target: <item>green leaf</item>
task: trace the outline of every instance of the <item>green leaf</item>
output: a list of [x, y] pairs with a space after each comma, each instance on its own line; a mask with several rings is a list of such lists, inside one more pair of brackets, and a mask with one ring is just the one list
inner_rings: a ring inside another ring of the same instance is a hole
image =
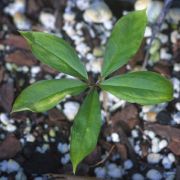
[[87, 96], [82, 105], [76, 117], [75, 118], [71, 133], [70, 152], [71, 159], [73, 166], [73, 172], [75, 173], [78, 164], [89, 154], [95, 149], [97, 142], [100, 130], [101, 124], [101, 117], [100, 104], [98, 94], [96, 90], [92, 90], [88, 96]]
[[24, 90], [22, 92], [17, 98], [14, 103], [12, 112], [15, 112], [27, 110], [38, 112], [43, 112], [50, 109], [59, 103], [65, 96], [70, 95], [75, 95], [79, 93], [87, 88], [87, 85], [82, 82], [78, 80], [68, 79], [62, 79], [58, 80], [45, 80], [37, 82], [28, 87]]
[[24, 36], [30, 45], [33, 53], [37, 58], [38, 59], [42, 62], [57, 70], [82, 79], [87, 80], [88, 78], [86, 70], [83, 64], [82, 64], [75, 51], [69, 44], [62, 39], [53, 35], [41, 32], [35, 32], [21, 31], [20, 33]]
[[140, 46], [144, 36], [144, 33], [147, 21], [146, 12], [145, 10], [141, 10], [143, 11], [138, 11], [132, 12], [127, 15], [122, 17], [116, 24], [108, 41], [104, 57], [104, 61], [102, 69], [102, 77], [104, 78], [128, 62], [132, 56], [136, 53]]
[[145, 105], [156, 104], [161, 103], [166, 101], [170, 101], [173, 97], [173, 89], [172, 85], [169, 80], [166, 79], [157, 73], [145, 71], [141, 71], [139, 72], [134, 72], [119, 76], [113, 77], [101, 83], [100, 86], [103, 90], [107, 91], [118, 97], [133, 103], [137, 103]]

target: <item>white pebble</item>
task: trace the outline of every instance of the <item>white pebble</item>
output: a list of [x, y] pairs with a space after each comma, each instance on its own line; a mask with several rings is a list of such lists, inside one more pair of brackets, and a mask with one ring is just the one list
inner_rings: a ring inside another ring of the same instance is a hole
[[27, 134], [26, 137], [26, 141], [29, 142], [34, 142], [35, 141], [35, 137], [31, 134]]
[[180, 124], [180, 112], [177, 112], [177, 113], [173, 115], [173, 120], [178, 124]]
[[116, 133], [112, 133], [111, 135], [112, 141], [116, 143], [121, 141], [120, 140], [120, 139], [118, 134]]
[[156, 164], [160, 162], [158, 161], [160, 161], [162, 156], [160, 155], [162, 154], [154, 153], [150, 153], [149, 155], [148, 153], [147, 159], [148, 163], [152, 164]]
[[60, 143], [59, 143], [57, 147], [58, 151], [62, 153], [63, 154], [69, 151], [69, 145], [65, 143], [64, 144]]
[[75, 117], [79, 109], [79, 105], [80, 107], [79, 103], [75, 102], [69, 102], [71, 101], [67, 102], [64, 104], [64, 107], [63, 111], [66, 116], [68, 119], [68, 120], [72, 121]]
[[124, 169], [127, 170], [131, 169], [133, 166], [133, 162], [130, 160], [126, 160], [124, 163]]
[[161, 140], [159, 143], [159, 149], [161, 150], [168, 146], [168, 144], [167, 140]]
[[137, 138], [139, 136], [138, 131], [134, 129], [134, 130], [131, 131], [132, 137]]
[[164, 157], [162, 161], [162, 165], [163, 165], [165, 169], [170, 169], [172, 165], [172, 163], [169, 159], [168, 157]]
[[103, 167], [97, 167], [97, 169], [96, 167], [94, 171], [95, 173], [97, 178], [104, 178], [106, 175], [106, 169]]
[[41, 69], [40, 68], [39, 66], [35, 66], [31, 68], [31, 73], [34, 75], [39, 73]]
[[15, 125], [11, 124], [9, 124], [6, 126], [6, 130], [9, 132], [13, 132], [17, 129]]
[[115, 164], [112, 163], [108, 165], [108, 172], [107, 172], [110, 177], [115, 178], [121, 178], [123, 174], [123, 171], [121, 167], [119, 167]]
[[155, 133], [152, 131], [148, 131], [148, 134], [146, 135], [150, 136], [148, 137], [152, 139], [155, 138]]
[[5, 160], [0, 163], [0, 171], [7, 172], [8, 173], [17, 172], [20, 168], [19, 164], [15, 161], [11, 159], [7, 161]]
[[161, 180], [162, 178], [162, 176], [160, 172], [154, 169], [152, 169], [148, 171], [146, 175], [148, 179], [149, 178], [151, 180]]
[[135, 173], [134, 175], [133, 173], [132, 180], [144, 180], [144, 179], [143, 175], [139, 174], [140, 173]]
[[69, 154], [65, 154], [65, 156], [61, 158], [61, 162], [63, 165], [67, 164], [70, 160], [70, 155]]
[[7, 115], [5, 113], [1, 113], [3, 114], [0, 114], [0, 121], [5, 125], [7, 125], [9, 122]]
[[169, 153], [168, 156], [169, 160], [173, 163], [175, 162], [175, 156], [171, 153]]
[[50, 13], [46, 12], [41, 12], [39, 18], [40, 21], [45, 28], [50, 29], [54, 29], [55, 27], [55, 20], [56, 20], [54, 15]]

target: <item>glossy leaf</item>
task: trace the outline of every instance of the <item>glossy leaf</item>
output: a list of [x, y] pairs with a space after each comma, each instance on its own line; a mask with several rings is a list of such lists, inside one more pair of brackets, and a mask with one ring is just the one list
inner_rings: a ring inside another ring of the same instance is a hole
[[56, 105], [67, 95], [75, 95], [79, 93], [87, 88], [87, 85], [82, 82], [78, 80], [68, 79], [62, 79], [58, 80], [44, 80], [33, 84], [24, 90], [22, 92], [17, 98], [14, 103], [12, 112], [15, 112], [27, 110], [38, 112], [43, 112], [50, 109]]
[[81, 79], [87, 80], [88, 78], [87, 73], [84, 66], [80, 61], [74, 49], [66, 42], [62, 39], [53, 35], [45, 33], [39, 32], [28, 32], [22, 31], [24, 32], [20, 32], [27, 40], [31, 47], [33, 54], [42, 62], [59, 71], [66, 73], [70, 75], [75, 76]]
[[141, 11], [138, 11], [132, 12], [127, 15], [122, 17], [116, 24], [108, 41], [104, 57], [104, 61], [102, 69], [102, 77], [104, 78], [128, 62], [132, 56], [136, 53], [140, 46], [144, 36], [144, 33], [147, 21], [146, 12], [145, 10]]
[[101, 124], [101, 117], [100, 104], [98, 94], [96, 90], [92, 90], [88, 96], [87, 96], [82, 105], [76, 117], [75, 118], [71, 133], [70, 153], [71, 159], [73, 166], [73, 172], [75, 173], [78, 164], [89, 154], [95, 149], [97, 142], [100, 130]]
[[156, 104], [171, 100], [173, 97], [173, 88], [171, 82], [166, 79], [157, 73], [145, 71], [139, 72], [134, 72], [119, 76], [113, 77], [101, 83], [100, 86], [103, 90], [107, 91], [120, 98], [128, 101], [133, 103], [137, 103], [145, 105]]

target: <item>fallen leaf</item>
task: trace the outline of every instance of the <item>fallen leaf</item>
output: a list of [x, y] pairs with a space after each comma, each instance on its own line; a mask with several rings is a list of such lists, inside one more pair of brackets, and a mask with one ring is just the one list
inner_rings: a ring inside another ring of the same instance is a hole
[[2, 143], [0, 143], [0, 159], [6, 159], [14, 157], [21, 149], [21, 145], [19, 140], [13, 135], [9, 135], [9, 137], [8, 135]]

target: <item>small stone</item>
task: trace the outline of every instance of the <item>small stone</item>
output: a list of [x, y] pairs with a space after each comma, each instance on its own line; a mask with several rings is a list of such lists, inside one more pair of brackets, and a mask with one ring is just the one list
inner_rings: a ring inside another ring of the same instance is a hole
[[180, 124], [180, 112], [177, 112], [177, 113], [173, 115], [173, 120], [178, 124]]
[[69, 146], [70, 145], [66, 144], [59, 143], [57, 147], [58, 151], [62, 153], [63, 154], [69, 151]]
[[112, 21], [106, 21], [103, 23], [104, 27], [108, 30], [111, 30], [113, 28], [113, 24]]
[[34, 74], [34, 75], [39, 73], [41, 69], [40, 68], [39, 66], [35, 66], [31, 68], [31, 73]]
[[9, 132], [13, 132], [17, 129], [15, 125], [12, 124], [8, 124], [5, 129]]
[[180, 111], [180, 102], [177, 102], [175, 106], [178, 111]]
[[79, 109], [79, 105], [80, 107], [79, 103], [70, 101], [68, 103], [67, 101], [64, 105], [64, 107], [63, 111], [65, 115], [68, 119], [68, 120], [72, 121], [75, 117]]
[[158, 38], [159, 38], [162, 44], [166, 44], [168, 41], [168, 36], [161, 33], [159, 35], [158, 33]]
[[133, 180], [144, 180], [144, 176], [138, 173], [134, 173], [136, 174], [133, 174], [132, 179]]
[[0, 163], [0, 171], [9, 173], [16, 172], [20, 169], [20, 165], [15, 161], [11, 159], [9, 161], [5, 160]]
[[144, 38], [145, 37], [151, 37], [152, 35], [152, 30], [148, 25], [145, 30]]
[[179, 72], [180, 70], [180, 64], [175, 63], [173, 69], [175, 72]]
[[178, 24], [180, 20], [180, 12], [179, 8], [171, 8], [168, 13], [167, 18], [168, 19], [172, 21], [174, 22], [172, 23]]
[[55, 29], [55, 20], [56, 22], [55, 17], [53, 14], [46, 12], [41, 12], [39, 16], [39, 20], [45, 28], [50, 29]]
[[121, 178], [123, 174], [123, 171], [121, 167], [115, 166], [117, 165], [112, 163], [108, 165], [108, 172], [107, 172], [110, 177], [115, 178]]
[[134, 138], [138, 138], [139, 136], [138, 131], [135, 129], [131, 131], [132, 137]]
[[106, 169], [103, 167], [97, 167], [97, 169], [96, 167], [94, 171], [95, 173], [97, 178], [105, 178], [106, 174]]
[[156, 120], [157, 113], [152, 111], [148, 112], [144, 115], [144, 120], [150, 122], [156, 122], [157, 118]]
[[160, 53], [160, 59], [170, 60], [172, 58], [172, 54], [167, 53], [167, 49], [165, 48], [161, 48]]
[[116, 143], [120, 142], [120, 139], [118, 134], [116, 133], [112, 133], [111, 136], [112, 141]]
[[161, 150], [168, 146], [168, 144], [167, 140], [161, 140], [159, 143], [159, 149]]
[[20, 171], [16, 174], [15, 179], [18, 180], [27, 180], [27, 178], [23, 171]]
[[93, 50], [93, 54], [95, 57], [99, 57], [103, 56], [103, 52], [102, 48], [98, 47], [95, 47]]
[[5, 125], [7, 125], [9, 122], [9, 120], [6, 114], [5, 113], [1, 113], [0, 116], [0, 121]]
[[146, 175], [146, 177], [150, 179], [151, 180], [161, 180], [162, 178], [162, 176], [160, 172], [154, 169], [152, 169], [148, 171]]
[[86, 9], [90, 6], [90, 2], [86, 0], [76, 0], [75, 3], [76, 1], [76, 5], [81, 11], [82, 9], [82, 11]]
[[175, 161], [175, 156], [171, 153], [168, 154], [168, 158], [173, 164]]
[[65, 21], [67, 21], [71, 22], [75, 20], [75, 14], [71, 12], [67, 12], [65, 13], [64, 13], [63, 17]]
[[169, 159], [168, 157], [164, 157], [162, 161], [162, 165], [163, 165], [165, 169], [170, 169], [172, 165], [172, 163]]
[[31, 134], [27, 134], [29, 135], [26, 135], [26, 141], [29, 142], [34, 142], [35, 141], [35, 137]]
[[110, 20], [112, 17], [112, 13], [108, 6], [103, 2], [102, 1], [98, 1], [94, 3], [87, 9], [86, 9], [83, 15], [84, 20], [88, 22], [100, 23], [104, 23], [106, 21]]
[[148, 134], [146, 134], [150, 137], [148, 138], [154, 139], [155, 137], [155, 133], [152, 131], [148, 131]]
[[154, 138], [152, 141], [152, 152], [154, 153], [158, 153], [160, 151], [159, 146], [159, 139], [158, 138]]
[[13, 20], [17, 28], [21, 30], [29, 30], [31, 28], [31, 24], [29, 20], [22, 14], [18, 12], [14, 14], [16, 15], [13, 16]]
[[178, 39], [180, 39], [180, 35], [177, 30], [175, 32], [174, 30], [171, 34], [171, 42], [174, 44], [176, 44]]
[[61, 162], [63, 165], [67, 164], [70, 160], [70, 155], [69, 154], [65, 154], [65, 156], [61, 158]]
[[49, 134], [50, 137], [55, 137], [56, 135], [56, 133], [54, 129], [50, 129]]
[[149, 155], [148, 153], [147, 159], [148, 163], [152, 164], [156, 164], [160, 162], [161, 158], [161, 154], [155, 153], [150, 153]]
[[133, 162], [132, 161], [128, 159], [128, 161], [127, 159], [124, 163], [124, 169], [127, 170], [131, 169], [133, 166]]
[[151, 55], [152, 54], [153, 54], [159, 50], [161, 45], [160, 41], [157, 39], [155, 39], [152, 43], [152, 45], [149, 51]]

